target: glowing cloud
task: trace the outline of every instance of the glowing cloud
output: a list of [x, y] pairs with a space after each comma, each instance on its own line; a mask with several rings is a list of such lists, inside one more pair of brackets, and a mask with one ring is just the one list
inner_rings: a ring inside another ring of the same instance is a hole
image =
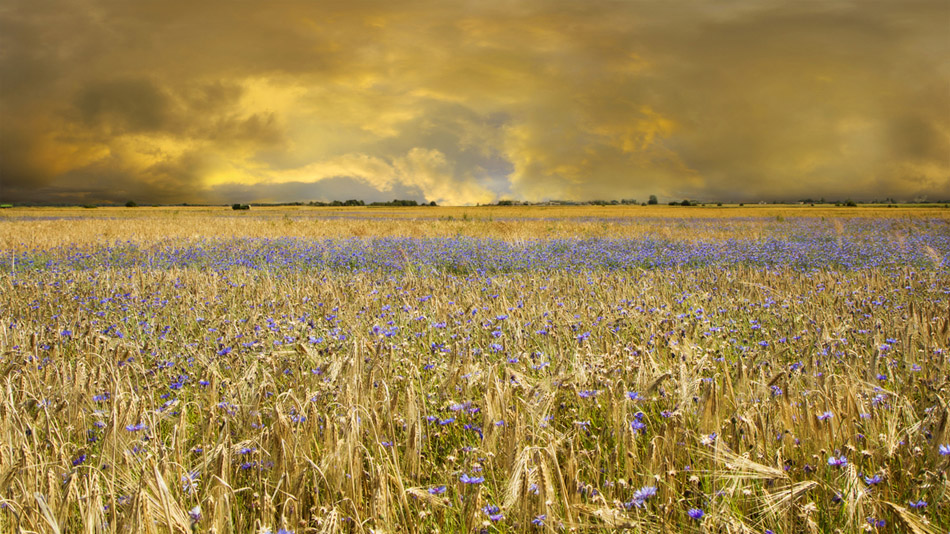
[[526, 200], [660, 197], [733, 200], [818, 198], [950, 198], [950, 40], [945, 37], [950, 4], [942, 0], [817, 3], [779, 0], [693, 3], [688, 7], [657, 2], [416, 2], [278, 3], [90, 0], [86, 2], [12, 0], [0, 12], [0, 200], [46, 202], [138, 201], [157, 202], [307, 201], [346, 197], [385, 201], [400, 195], [447, 204], [470, 204], [511, 197]]

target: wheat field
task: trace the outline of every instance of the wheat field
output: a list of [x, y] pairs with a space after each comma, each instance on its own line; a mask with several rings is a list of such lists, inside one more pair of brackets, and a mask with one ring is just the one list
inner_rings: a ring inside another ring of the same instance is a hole
[[237, 214], [226, 208], [12, 209], [0, 216], [0, 532], [248, 533], [663, 532], [771, 533], [872, 532], [944, 533], [950, 529], [950, 346], [950, 210], [936, 208], [730, 207], [661, 207], [331, 209], [327, 208], [263, 208]]

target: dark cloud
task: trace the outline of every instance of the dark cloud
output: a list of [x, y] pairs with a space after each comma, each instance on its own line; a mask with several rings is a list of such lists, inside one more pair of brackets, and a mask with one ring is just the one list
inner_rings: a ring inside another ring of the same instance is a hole
[[171, 110], [171, 104], [169, 96], [153, 83], [144, 79], [129, 79], [94, 83], [82, 89], [78, 95], [75, 104], [84, 125], [90, 128], [105, 128], [112, 136], [128, 132], [152, 132], [166, 129], [169, 125]]
[[115, 199], [130, 195], [155, 197], [142, 202], [222, 201], [295, 200], [304, 193], [387, 199], [408, 191], [438, 202], [483, 202], [497, 198], [678, 198], [756, 200], [811, 198], [950, 197], [950, 42], [946, 30], [950, 6], [945, 0], [810, 2], [779, 0], [704, 1], [683, 5], [657, 2], [432, 2], [240, 2], [12, 0], [0, 10], [0, 196], [5, 200]]

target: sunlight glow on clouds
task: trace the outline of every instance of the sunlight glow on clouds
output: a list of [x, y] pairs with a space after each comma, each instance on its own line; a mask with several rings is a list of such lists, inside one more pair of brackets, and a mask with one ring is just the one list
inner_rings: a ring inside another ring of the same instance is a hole
[[0, 12], [0, 200], [47, 202], [227, 202], [413, 198], [450, 205], [499, 200], [661, 198], [716, 200], [826, 198], [950, 198], [950, 42], [945, 32], [950, 6], [943, 0], [850, 2], [733, 1], [680, 4], [660, 2], [348, 2], [344, 4], [90, 0], [86, 2], [12, 0]]

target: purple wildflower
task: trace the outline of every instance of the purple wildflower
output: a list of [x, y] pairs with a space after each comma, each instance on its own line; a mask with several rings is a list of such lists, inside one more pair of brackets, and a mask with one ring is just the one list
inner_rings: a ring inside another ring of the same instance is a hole
[[828, 460], [828, 465], [834, 467], [842, 467], [847, 465], [847, 460], [845, 456], [841, 455], [840, 457], [831, 456]]
[[466, 474], [462, 474], [459, 480], [463, 483], [468, 484], [480, 484], [484, 482], [484, 477], [478, 476], [471, 476], [471, 477]]
[[624, 504], [627, 509], [635, 507], [642, 508], [647, 500], [651, 497], [655, 496], [657, 492], [657, 488], [654, 486], [644, 486], [634, 492], [633, 497], [630, 501]]

